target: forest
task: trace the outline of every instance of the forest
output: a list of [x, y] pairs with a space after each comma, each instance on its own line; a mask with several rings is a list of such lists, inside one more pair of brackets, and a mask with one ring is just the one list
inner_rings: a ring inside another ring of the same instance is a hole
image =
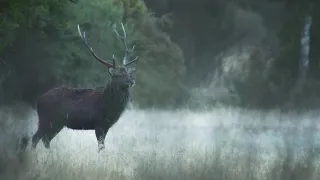
[[[202, 179], [249, 180], [317, 180], [319, 176], [319, 138], [320, 76], [320, 1], [310, 0], [118, 0], [0, 0], [0, 179], [25, 180], [91, 179], [184, 180]], [[38, 117], [35, 110], [37, 98], [54, 87], [97, 88], [105, 87], [110, 78], [107, 68], [96, 61], [79, 35], [78, 26], [85, 32], [88, 42], [98, 56], [112, 63], [113, 56], [119, 65], [126, 52], [114, 29], [120, 30], [122, 22], [126, 30], [128, 46], [136, 45], [132, 57], [139, 57], [133, 76], [135, 80], [129, 105], [118, 121], [108, 132], [105, 139], [106, 149], [98, 153], [95, 131], [78, 131], [65, 128], [52, 141], [51, 149], [45, 149], [41, 144], [35, 149], [19, 154], [17, 150], [23, 135], [32, 135], [38, 126]]]
[[[80, 24], [86, 32], [89, 40], [96, 53], [105, 59], [111, 59], [113, 53], [120, 58], [123, 54], [123, 49], [112, 30], [123, 21], [128, 31], [129, 43], [136, 44], [136, 54], [141, 58], [135, 76], [138, 82], [134, 88], [133, 104], [142, 108], [155, 107], [159, 108], [198, 107], [214, 106], [219, 104], [261, 109], [278, 107], [303, 108], [317, 108], [319, 87], [319, 54], [317, 50], [320, 38], [317, 33], [319, 28], [319, 2], [314, 1], [236, 0], [207, 0], [182, 2], [175, 0], [156, 1], [148, 0], [121, 0], [105, 1], [95, 0], [89, 1], [47, 0], [13, 1], [1, 0], [0, 49], [1, 66], [0, 83], [0, 104], [10, 105], [20, 102], [32, 104], [38, 96], [51, 88], [59, 86], [90, 87], [103, 86], [108, 77], [106, 69], [92, 59], [91, 55], [85, 49], [77, 33], [76, 25]], [[301, 39], [307, 15], [313, 18], [310, 33], [310, 48], [308, 67], [302, 69], [301, 60]], [[306, 71], [304, 76], [302, 71]]]

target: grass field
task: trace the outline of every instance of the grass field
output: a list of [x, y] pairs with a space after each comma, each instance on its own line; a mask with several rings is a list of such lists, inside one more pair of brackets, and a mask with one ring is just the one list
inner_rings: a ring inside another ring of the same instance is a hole
[[3, 109], [0, 114], [0, 180], [69, 180], [73, 179], [86, 180], [121, 179], [150, 180], [278, 180], [315, 180], [320, 178], [319, 158], [320, 150], [318, 127], [319, 116], [317, 112], [307, 112], [303, 114], [291, 113], [281, 113], [277, 111], [267, 112], [257, 112], [228, 108], [220, 108], [201, 112], [193, 112], [188, 110], [172, 111], [158, 111], [128, 110], [120, 120], [109, 132], [106, 139], [106, 148], [102, 153], [97, 153], [97, 143], [93, 131], [74, 131], [65, 129], [52, 141], [50, 150], [46, 150], [41, 142], [35, 151], [28, 150], [22, 157], [23, 162], [19, 163], [15, 150], [18, 135], [23, 131], [35, 132], [37, 120], [35, 112], [27, 113], [19, 113], [13, 112], [9, 109]]

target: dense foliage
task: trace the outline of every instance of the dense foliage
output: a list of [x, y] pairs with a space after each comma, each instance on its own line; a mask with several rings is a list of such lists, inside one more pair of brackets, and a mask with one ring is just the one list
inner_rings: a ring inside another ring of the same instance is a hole
[[[237, 104], [242, 106], [271, 108], [292, 105], [306, 108], [319, 107], [319, 62], [320, 57], [318, 49], [320, 40], [319, 35], [319, 15], [320, 1], [312, 0], [301, 0], [297, 1], [285, 0], [218, 0], [184, 1], [183, 6], [180, 0], [167, 0], [161, 1], [145, 0], [146, 4], [160, 16], [166, 13], [172, 13], [175, 27], [169, 31], [172, 37], [184, 51], [187, 74], [187, 83], [195, 86], [199, 86], [203, 89], [195, 92], [199, 98], [197, 106], [204, 102], [214, 103], [223, 101], [228, 104]], [[302, 85], [298, 81], [300, 74], [300, 42], [305, 19], [309, 15], [313, 16], [313, 23], [311, 27], [310, 44], [310, 58], [307, 78]], [[298, 83], [301, 87], [297, 89]]]
[[181, 97], [183, 89], [182, 82], [184, 65], [181, 51], [158, 26], [158, 19], [152, 16], [147, 10], [143, 2], [139, 0], [117, 1], [102, 1], [98, 0], [86, 1], [80, 1], [75, 4], [65, 0], [44, 0], [20, 1], [4, 1], [1, 11], [1, 40], [1, 66], [1, 103], [10, 103], [16, 101], [24, 101], [33, 103], [36, 97], [40, 94], [55, 86], [62, 85], [67, 85], [81, 87], [89, 87], [104, 86], [109, 77], [105, 67], [96, 61], [87, 50], [77, 33], [77, 23], [86, 32], [88, 40], [95, 52], [104, 59], [111, 60], [112, 54], [116, 56], [118, 63], [122, 60], [124, 53], [124, 48], [113, 32], [113, 28], [120, 28], [120, 21], [124, 22], [128, 36], [128, 44], [136, 44], [136, 53], [140, 58], [137, 68], [137, 82], [134, 92], [133, 103], [144, 107], [153, 106], [176, 105]]
[[[319, 42], [319, 14], [320, 2], [314, 1], [264, 0], [216, 0], [184, 1], [183, 5], [177, 0], [152, 1], [148, 0], [80, 0], [73, 3], [67, 0], [31, 0], [27, 1], [15, 0], [0, 0], [0, 7], [0, 71], [0, 102], [4, 104], [20, 101], [33, 102], [38, 95], [55, 86], [65, 85], [80, 87], [90, 87], [103, 86], [108, 78], [105, 67], [95, 61], [85, 47], [77, 33], [77, 23], [86, 32], [90, 44], [97, 53], [105, 59], [110, 59], [114, 53], [119, 63], [124, 54], [123, 47], [113, 32], [113, 28], [119, 28], [120, 22], [124, 22], [128, 35], [129, 45], [137, 44], [135, 54], [140, 57], [136, 74], [137, 82], [133, 92], [133, 104], [142, 107], [163, 107], [170, 108], [185, 104], [195, 107], [211, 105], [218, 102], [249, 107], [274, 107], [292, 104], [308, 107], [318, 107], [319, 85], [319, 63], [320, 55], [317, 49]], [[313, 24], [311, 30], [310, 62], [307, 78], [303, 85], [296, 91], [300, 65], [300, 43], [304, 20], [307, 15], [313, 15]], [[156, 12], [154, 16], [150, 11]]]

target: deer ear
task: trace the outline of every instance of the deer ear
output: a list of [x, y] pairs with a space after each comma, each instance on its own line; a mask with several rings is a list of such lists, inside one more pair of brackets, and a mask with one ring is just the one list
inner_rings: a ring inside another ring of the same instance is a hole
[[111, 76], [115, 75], [114, 74], [114, 70], [115, 72], [114, 68], [110, 67], [109, 69], [108, 67], [108, 71]]

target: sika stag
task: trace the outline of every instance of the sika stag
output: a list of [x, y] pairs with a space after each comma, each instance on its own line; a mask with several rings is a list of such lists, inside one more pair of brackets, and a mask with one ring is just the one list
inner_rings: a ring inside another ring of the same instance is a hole
[[[117, 35], [121, 39], [125, 49], [125, 54], [123, 60], [123, 64], [116, 66], [114, 55], [111, 63], [101, 59], [94, 53], [92, 48], [88, 44], [85, 33], [82, 33], [78, 24], [78, 31], [80, 36], [89, 50], [96, 60], [107, 66], [111, 78], [104, 88], [85, 89], [62, 87], [52, 89], [40, 96], [37, 100], [37, 112], [39, 119], [38, 129], [32, 138], [32, 148], [35, 148], [41, 139], [45, 147], [49, 150], [51, 140], [65, 127], [76, 130], [95, 130], [95, 134], [98, 142], [98, 147], [99, 151], [105, 148], [104, 141], [108, 130], [116, 123], [127, 106], [130, 96], [130, 89], [135, 83], [131, 75], [135, 69], [127, 66], [137, 61], [138, 57], [127, 63], [127, 55], [134, 50], [134, 45], [131, 50], [129, 50], [126, 43], [126, 32], [122, 22], [121, 24], [124, 35], [122, 37], [115, 28], [114, 30]], [[28, 137], [23, 137], [21, 144], [21, 150], [24, 151], [28, 144]]]

